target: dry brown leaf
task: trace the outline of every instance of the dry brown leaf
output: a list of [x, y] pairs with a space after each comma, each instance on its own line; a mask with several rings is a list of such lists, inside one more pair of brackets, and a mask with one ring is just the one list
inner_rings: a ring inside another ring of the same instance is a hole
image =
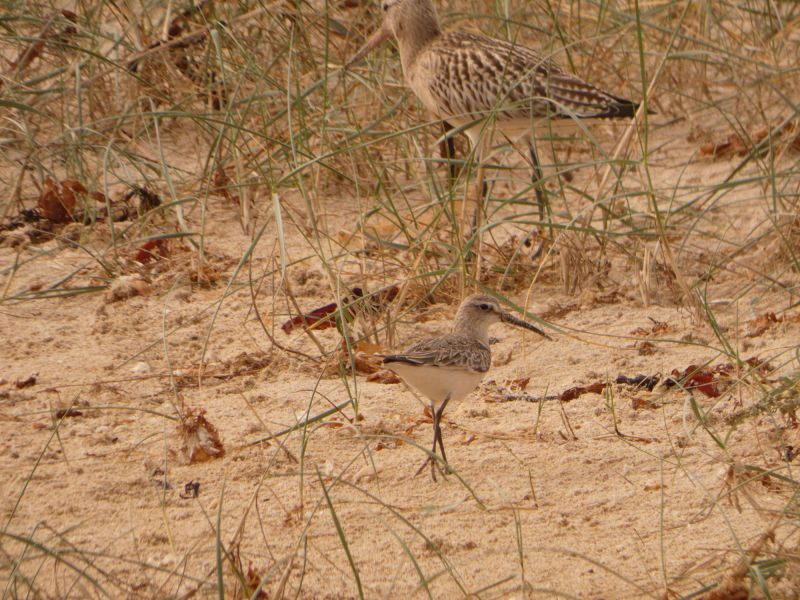
[[135, 255], [134, 260], [142, 265], [166, 258], [170, 252], [169, 246], [167, 240], [162, 237], [157, 239], [151, 239], [141, 245]]
[[525, 390], [530, 382], [530, 376], [525, 378], [521, 378], [512, 380], [509, 381], [509, 386], [513, 389]]
[[[724, 388], [721, 389], [718, 373], [708, 370], [701, 370], [695, 365], [691, 365], [681, 372], [675, 368], [671, 373], [673, 385], [675, 381], [683, 381], [683, 387], [688, 390], [696, 389], [708, 397], [716, 398], [720, 396]], [[670, 385], [670, 377], [664, 382]]]
[[375, 382], [385, 384], [394, 384], [401, 383], [401, 380], [391, 371], [387, 369], [384, 369], [373, 373], [368, 376], [366, 380], [369, 382]]
[[221, 380], [227, 380], [246, 375], [251, 375], [262, 371], [270, 366], [275, 358], [271, 353], [255, 351], [257, 352], [242, 352], [232, 359], [191, 365], [175, 371], [177, 378], [181, 385], [196, 385], [199, 378], [215, 378]]
[[643, 356], [647, 356], [655, 354], [658, 350], [657, 346], [653, 343], [645, 340], [637, 343], [638, 350], [638, 354]]
[[197, 259], [192, 261], [192, 263], [189, 274], [189, 279], [192, 283], [196, 283], [202, 287], [209, 287], [217, 282], [221, 276], [221, 270], [216, 264], [204, 259]]
[[775, 324], [783, 322], [783, 317], [778, 317], [772, 312], [767, 312], [754, 319], [747, 322], [745, 330], [744, 337], [757, 337], [761, 335]]
[[633, 397], [631, 400], [631, 406], [634, 410], [641, 409], [654, 409], [659, 408], [659, 405], [647, 399], [639, 397]]
[[550, 305], [546, 311], [539, 316], [544, 320], [551, 320], [560, 318], [572, 312], [581, 309], [580, 304], [576, 303], [572, 303], [567, 305], [560, 305], [555, 303]]
[[150, 291], [150, 286], [147, 282], [136, 276], [130, 275], [118, 277], [109, 287], [106, 293], [106, 302], [109, 303], [115, 302], [139, 295], [147, 295]]
[[255, 569], [251, 563], [248, 567], [246, 575], [247, 590], [248, 594], [257, 589], [259, 590], [256, 596], [257, 599], [261, 599], [268, 600], [269, 596], [266, 590], [266, 586], [262, 587], [262, 583], [263, 573], [259, 570]]
[[726, 156], [737, 155], [742, 155], [746, 154], [747, 150], [740, 137], [736, 134], [730, 134], [725, 142], [716, 143], [712, 142], [704, 143], [701, 147], [699, 156], [704, 157], [709, 156], [717, 158]]
[[[379, 345], [364, 341], [357, 343], [353, 349], [354, 353], [354, 364], [357, 372], [363, 374], [370, 375], [383, 369], [383, 363], [381, 355], [383, 350]], [[346, 361], [347, 357], [347, 349], [343, 343], [342, 350], [342, 359]]]
[[205, 418], [205, 410], [201, 409], [196, 413], [189, 407], [185, 412], [183, 419], [178, 429], [184, 441], [185, 445], [182, 449], [188, 457], [189, 463], [204, 462], [225, 456], [225, 450], [220, 440], [216, 427]]
[[84, 185], [79, 182], [75, 180], [64, 180], [61, 182], [62, 188], [70, 190], [75, 193], [88, 194], [88, 191]]
[[83, 416], [83, 412], [79, 410], [72, 408], [67, 408], [63, 409], [56, 410], [55, 417], [57, 419], [61, 419], [65, 417], [74, 417]]
[[55, 223], [61, 223], [71, 221], [71, 213], [75, 205], [75, 199], [74, 194], [65, 189], [59, 190], [57, 184], [52, 178], [48, 176], [45, 181], [45, 186], [38, 200], [37, 206], [41, 213], [42, 217], [54, 222]]
[[383, 366], [382, 359], [376, 356], [362, 352], [357, 352], [354, 356], [354, 364], [355, 368], [358, 373], [370, 375], [378, 371], [382, 370]]
[[646, 337], [669, 331], [671, 328], [669, 324], [665, 322], [657, 321], [651, 318], [653, 322], [653, 326], [649, 329], [642, 327], [638, 327], [631, 331], [630, 334], [638, 337]]
[[559, 400], [562, 402], [568, 402], [588, 393], [601, 394], [604, 392], [606, 386], [606, 382], [596, 382], [586, 386], [577, 386], [566, 390], [559, 395]]
[[38, 40], [26, 48], [20, 55], [17, 60], [11, 62], [12, 68], [21, 71], [28, 67], [41, 53], [44, 48], [45, 44], [43, 40]]
[[[774, 141], [788, 142], [791, 148], [800, 147], [800, 137], [792, 135], [795, 129], [794, 123], [789, 122], [780, 127], [773, 129], [765, 127], [749, 135], [746, 142], [739, 134], [733, 133], [729, 134], [727, 140], [723, 142], [708, 142], [701, 145], [699, 156], [717, 158], [729, 156], [744, 156], [771, 135]], [[770, 145], [765, 145], [760, 150], [761, 154], [767, 152]]]
[[37, 381], [36, 375], [32, 375], [25, 379], [15, 381], [15, 388], [22, 389], [35, 385]]

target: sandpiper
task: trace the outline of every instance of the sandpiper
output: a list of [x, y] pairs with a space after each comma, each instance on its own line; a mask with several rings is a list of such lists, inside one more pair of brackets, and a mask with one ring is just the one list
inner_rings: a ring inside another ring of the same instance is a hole
[[493, 38], [457, 31], [443, 33], [432, 0], [382, 0], [383, 25], [346, 64], [346, 69], [391, 36], [396, 39], [406, 82], [428, 110], [451, 126], [462, 129], [469, 138], [479, 165], [477, 187], [480, 201], [485, 193], [481, 165], [484, 152], [490, 148], [493, 127], [485, 125], [488, 118], [494, 120], [494, 125], [511, 142], [523, 141], [527, 144], [533, 171], [532, 179], [539, 207], [539, 217], [543, 218], [544, 201], [542, 175], [535, 147], [534, 128], [548, 123], [548, 119], [594, 119], [634, 116], [639, 103], [611, 94], [566, 71], [561, 65], [529, 48]]
[[523, 327], [550, 339], [546, 333], [533, 325], [503, 310], [499, 302], [491, 296], [479, 293], [470, 296], [463, 301], [456, 314], [451, 332], [443, 336], [423, 340], [413, 345], [401, 354], [383, 356], [383, 363], [409, 386], [430, 400], [433, 419], [434, 437], [432, 453], [418, 470], [418, 475], [430, 461], [433, 479], [436, 480], [434, 455], [438, 444], [443, 462], [447, 465], [440, 426], [441, 417], [448, 403], [458, 403], [476, 388], [487, 372], [491, 363], [488, 329], [494, 322], [503, 322]]

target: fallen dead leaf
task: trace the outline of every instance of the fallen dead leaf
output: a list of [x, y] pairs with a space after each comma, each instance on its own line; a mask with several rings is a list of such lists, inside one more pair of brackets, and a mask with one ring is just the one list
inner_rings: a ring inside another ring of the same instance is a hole
[[648, 376], [642, 374], [630, 377], [623, 375], [618, 375], [613, 383], [633, 386], [637, 388], [642, 388], [648, 391], [652, 391], [659, 382], [661, 378], [660, 374]]
[[287, 334], [291, 332], [295, 328], [303, 326], [317, 330], [327, 329], [335, 326], [335, 319], [333, 316], [338, 307], [338, 303], [330, 303], [322, 307], [317, 308], [306, 314], [289, 319], [281, 325], [281, 329]]
[[47, 219], [55, 223], [64, 223], [73, 220], [71, 215], [75, 205], [75, 195], [67, 188], [62, 188], [60, 191], [56, 182], [50, 176], [46, 176], [44, 188], [37, 202], [37, 206], [43, 218]]
[[763, 334], [775, 324], [783, 322], [783, 317], [778, 317], [772, 312], [767, 312], [746, 323], [745, 328], [744, 337], [757, 337]]
[[205, 410], [201, 409], [197, 412], [189, 408], [186, 410], [178, 430], [184, 441], [185, 445], [182, 449], [188, 457], [189, 465], [198, 462], [204, 462], [225, 456], [225, 450], [220, 440], [217, 429], [205, 417]]
[[646, 340], [636, 343], [638, 350], [638, 354], [642, 356], [647, 356], [655, 354], [658, 350], [657, 346], [653, 342]]
[[61, 184], [63, 188], [68, 189], [75, 193], [88, 194], [88, 191], [84, 185], [79, 182], [75, 180], [62, 180]]
[[651, 318], [650, 320], [654, 323], [652, 327], [648, 329], [643, 327], [638, 327], [631, 331], [630, 334], [638, 337], [646, 337], [655, 335], [669, 331], [671, 328], [668, 323], [655, 320]]
[[672, 370], [671, 377], [664, 381], [667, 386], [675, 386], [679, 382], [683, 382], [683, 387], [690, 391], [695, 389], [701, 392], [708, 397], [716, 398], [721, 395], [722, 390], [718, 389], [715, 379], [715, 373], [706, 370], [702, 370], [695, 365], [691, 365], [682, 371], [675, 369]]
[[358, 373], [370, 375], [383, 369], [381, 358], [364, 352], [357, 352], [354, 356], [354, 367]]
[[551, 320], [560, 318], [570, 313], [581, 309], [580, 304], [577, 303], [567, 304], [568, 305], [551, 304], [545, 312], [539, 316], [544, 320]]
[[[729, 156], [744, 156], [750, 152], [771, 134], [774, 142], [788, 143], [793, 148], [798, 143], [797, 136], [792, 135], [795, 129], [794, 123], [790, 121], [775, 129], [764, 127], [750, 134], [744, 134], [748, 139], [744, 140], [741, 135], [734, 133], [729, 134], [726, 140], [722, 142], [708, 142], [701, 145], [699, 156], [704, 157], [722, 158]], [[761, 154], [766, 153], [770, 146], [765, 144], [760, 150]]]
[[147, 295], [150, 291], [150, 285], [139, 277], [134, 275], [126, 275], [118, 278], [111, 284], [106, 292], [106, 302], [111, 303], [123, 300], [138, 295]]
[[36, 375], [32, 375], [25, 379], [17, 380], [14, 385], [17, 389], [23, 389], [35, 385], [37, 381]]
[[[251, 562], [248, 567], [246, 575], [247, 593], [250, 594], [254, 590], [259, 589], [258, 594], [254, 597], [257, 599], [261, 599], [268, 600], [269, 595], [265, 588], [266, 586], [262, 587], [263, 571], [255, 569]], [[249, 598], [254, 598], [251, 594]]]
[[55, 417], [57, 419], [61, 419], [67, 417], [76, 417], [83, 416], [83, 412], [79, 410], [72, 408], [68, 408], [64, 409], [56, 410]]
[[270, 353], [255, 351], [257, 352], [242, 352], [232, 359], [215, 362], [194, 364], [184, 368], [176, 370], [175, 374], [181, 386], [197, 385], [199, 378], [215, 378], [221, 380], [228, 380], [236, 377], [258, 373], [269, 367], [273, 362], [274, 356]]
[[166, 258], [169, 254], [169, 250], [167, 240], [162, 238], [157, 239], [150, 239], [141, 246], [139, 248], [135, 255], [134, 260], [143, 265], [152, 262]]
[[606, 385], [604, 382], [596, 382], [586, 386], [577, 386], [566, 390], [559, 395], [559, 400], [562, 402], [568, 402], [588, 393], [601, 394], [604, 392]]
[[639, 397], [633, 397], [631, 400], [631, 406], [634, 410], [641, 409], [654, 409], [659, 408], [659, 405], [649, 400]]
[[702, 144], [699, 155], [701, 157], [711, 157], [718, 158], [726, 156], [743, 155], [747, 153], [747, 149], [741, 139], [737, 134], [730, 134], [726, 141], [717, 143], [709, 142]]
[[373, 382], [385, 384], [395, 384], [402, 383], [398, 376], [391, 371], [387, 369], [383, 369], [373, 373], [368, 376], [366, 380], [369, 382]]

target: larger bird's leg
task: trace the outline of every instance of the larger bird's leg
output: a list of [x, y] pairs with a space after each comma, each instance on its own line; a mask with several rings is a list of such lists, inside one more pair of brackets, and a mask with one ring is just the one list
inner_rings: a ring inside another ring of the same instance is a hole
[[441, 158], [447, 161], [450, 180], [450, 186], [454, 183], [458, 176], [459, 172], [458, 166], [453, 162], [455, 158], [455, 152], [454, 139], [452, 135], [447, 135], [455, 128], [446, 121], [442, 121], [442, 125], [444, 133], [444, 138], [440, 144], [440, 154]]
[[[540, 223], [544, 221], [545, 205], [545, 198], [543, 189], [544, 183], [542, 172], [536, 151], [532, 140], [530, 140], [529, 150], [532, 167], [532, 176], [531, 181], [534, 186], [538, 207]], [[543, 240], [538, 247], [531, 255], [531, 259], [535, 259], [541, 252], [545, 243]], [[533, 230], [528, 236], [524, 242], [526, 246], [530, 245], [532, 236], [535, 234]]]
[[531, 144], [529, 148], [532, 165], [532, 183], [535, 187], [535, 192], [539, 210], [539, 220], [543, 221], [544, 216], [545, 200], [543, 190], [544, 183], [541, 169], [534, 146]]
[[478, 166], [475, 181], [473, 186], [466, 185], [467, 191], [462, 211], [462, 231], [467, 231], [467, 220], [469, 213], [467, 209], [470, 203], [474, 201], [474, 209], [471, 222], [471, 234], [477, 233], [482, 222], [482, 217], [488, 196], [488, 186], [485, 180], [485, 172], [484, 157], [489, 155], [491, 132], [483, 130], [477, 140], [473, 140], [473, 162]]

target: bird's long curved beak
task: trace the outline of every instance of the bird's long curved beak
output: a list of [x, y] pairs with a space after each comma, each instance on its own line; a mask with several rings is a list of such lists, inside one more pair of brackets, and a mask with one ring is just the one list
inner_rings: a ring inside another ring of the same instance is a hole
[[343, 68], [346, 70], [352, 65], [361, 60], [364, 56], [384, 42], [387, 39], [391, 36], [391, 31], [384, 23], [367, 41], [345, 64]]
[[500, 316], [502, 322], [525, 328], [535, 332], [547, 339], [552, 341], [552, 338], [539, 328], [511, 314], [512, 313], [503, 312]]

